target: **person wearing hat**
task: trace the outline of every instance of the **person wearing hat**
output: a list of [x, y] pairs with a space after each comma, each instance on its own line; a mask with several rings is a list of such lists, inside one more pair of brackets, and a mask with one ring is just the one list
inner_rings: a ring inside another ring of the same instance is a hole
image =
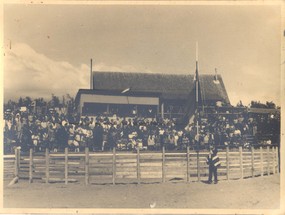
[[217, 168], [221, 165], [220, 160], [217, 154], [218, 151], [217, 150], [213, 145], [210, 145], [210, 151], [206, 161], [209, 166], [209, 177], [207, 183], [210, 184], [212, 183], [212, 179], [214, 174], [214, 183], [216, 184], [218, 183], [217, 174]]

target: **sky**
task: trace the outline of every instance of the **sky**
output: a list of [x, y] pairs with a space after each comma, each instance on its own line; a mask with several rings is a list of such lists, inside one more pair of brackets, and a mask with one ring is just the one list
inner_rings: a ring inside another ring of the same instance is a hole
[[142, 5], [62, 5], [4, 4], [4, 100], [28, 96], [34, 98], [43, 97], [49, 99], [52, 93], [61, 96], [67, 93], [75, 96], [78, 89], [89, 89], [90, 65], [90, 59], [93, 58], [93, 70], [100, 71], [112, 71], [194, 74], [195, 70], [195, 56], [196, 42], [199, 42], [199, 74], [215, 74], [215, 67], [222, 76], [231, 104], [236, 105], [240, 100], [247, 106], [252, 100], [261, 102], [270, 101], [280, 105], [281, 19], [280, 5]]

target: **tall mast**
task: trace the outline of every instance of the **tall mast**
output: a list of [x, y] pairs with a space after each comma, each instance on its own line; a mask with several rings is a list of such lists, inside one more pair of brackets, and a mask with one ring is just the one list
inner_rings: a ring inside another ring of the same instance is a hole
[[196, 42], [196, 66], [195, 79], [195, 83], [196, 99], [196, 132], [198, 137], [199, 133], [199, 121], [198, 119], [199, 115], [198, 111], [199, 101], [199, 78], [198, 69], [199, 71], [198, 64], [198, 42]]
[[198, 181], [200, 181], [200, 174], [199, 170], [200, 168], [199, 155], [200, 145], [199, 138], [200, 140], [199, 133], [199, 99], [199, 84], [198, 63], [198, 42], [196, 42], [196, 64], [195, 81], [196, 99], [196, 117], [195, 115], [196, 121], [196, 129], [197, 147], [197, 171]]

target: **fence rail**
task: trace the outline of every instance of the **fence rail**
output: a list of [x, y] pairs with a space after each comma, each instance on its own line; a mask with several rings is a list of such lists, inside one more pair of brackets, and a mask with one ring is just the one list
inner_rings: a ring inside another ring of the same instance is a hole
[[[28, 154], [21, 154], [18, 148], [15, 151], [15, 155], [4, 156], [4, 177], [7, 178], [17, 177], [21, 180], [26, 179], [31, 183], [41, 180], [47, 183], [60, 181], [66, 183], [78, 181], [85, 181], [85, 184], [106, 182], [115, 184], [119, 181], [126, 181], [133, 180], [139, 184], [143, 181], [150, 179], [154, 179], [163, 182], [174, 178], [187, 181], [185, 182], [207, 180], [208, 174], [208, 166], [206, 163], [207, 151], [197, 151], [191, 150], [188, 146], [186, 152], [166, 152], [164, 146], [161, 152], [149, 152], [137, 150], [136, 152], [123, 152], [114, 150], [111, 152], [89, 152], [88, 148], [85, 149], [85, 153], [79, 153], [69, 152], [67, 147], [63, 153], [51, 153], [47, 150], [43, 153], [36, 153], [31, 149]], [[241, 147], [238, 149], [231, 149], [227, 148], [218, 152], [221, 161], [221, 165], [218, 170], [218, 174], [219, 180], [243, 179], [249, 177], [262, 176], [279, 173], [278, 148], [274, 146], [270, 146], [257, 148], [245, 149]]]

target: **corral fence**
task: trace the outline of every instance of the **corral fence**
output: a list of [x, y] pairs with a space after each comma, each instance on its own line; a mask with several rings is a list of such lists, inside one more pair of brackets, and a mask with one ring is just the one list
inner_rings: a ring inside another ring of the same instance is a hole
[[[4, 155], [4, 175], [5, 179], [29, 180], [30, 183], [38, 181], [47, 183], [60, 182], [67, 184], [71, 182], [85, 182], [85, 184], [108, 183], [116, 184], [117, 183], [146, 183], [149, 181], [163, 182], [175, 180], [182, 180], [188, 182], [208, 180], [208, 166], [205, 159], [208, 155], [208, 150], [196, 151], [188, 146], [186, 151], [166, 151], [163, 146], [162, 151], [156, 152], [138, 150], [131, 152], [116, 151], [115, 147], [111, 152], [90, 152], [87, 147], [84, 153], [79, 153], [69, 152], [67, 147], [63, 153], [51, 153], [47, 149], [45, 153], [33, 152], [32, 148], [28, 153], [23, 153], [18, 149], [15, 150], [15, 155]], [[218, 169], [218, 179], [223, 180], [242, 179], [252, 177], [262, 176], [279, 173], [279, 162], [278, 147], [272, 146], [260, 146], [247, 149], [240, 148], [226, 148], [219, 150], [218, 155], [221, 161], [221, 165]]]

